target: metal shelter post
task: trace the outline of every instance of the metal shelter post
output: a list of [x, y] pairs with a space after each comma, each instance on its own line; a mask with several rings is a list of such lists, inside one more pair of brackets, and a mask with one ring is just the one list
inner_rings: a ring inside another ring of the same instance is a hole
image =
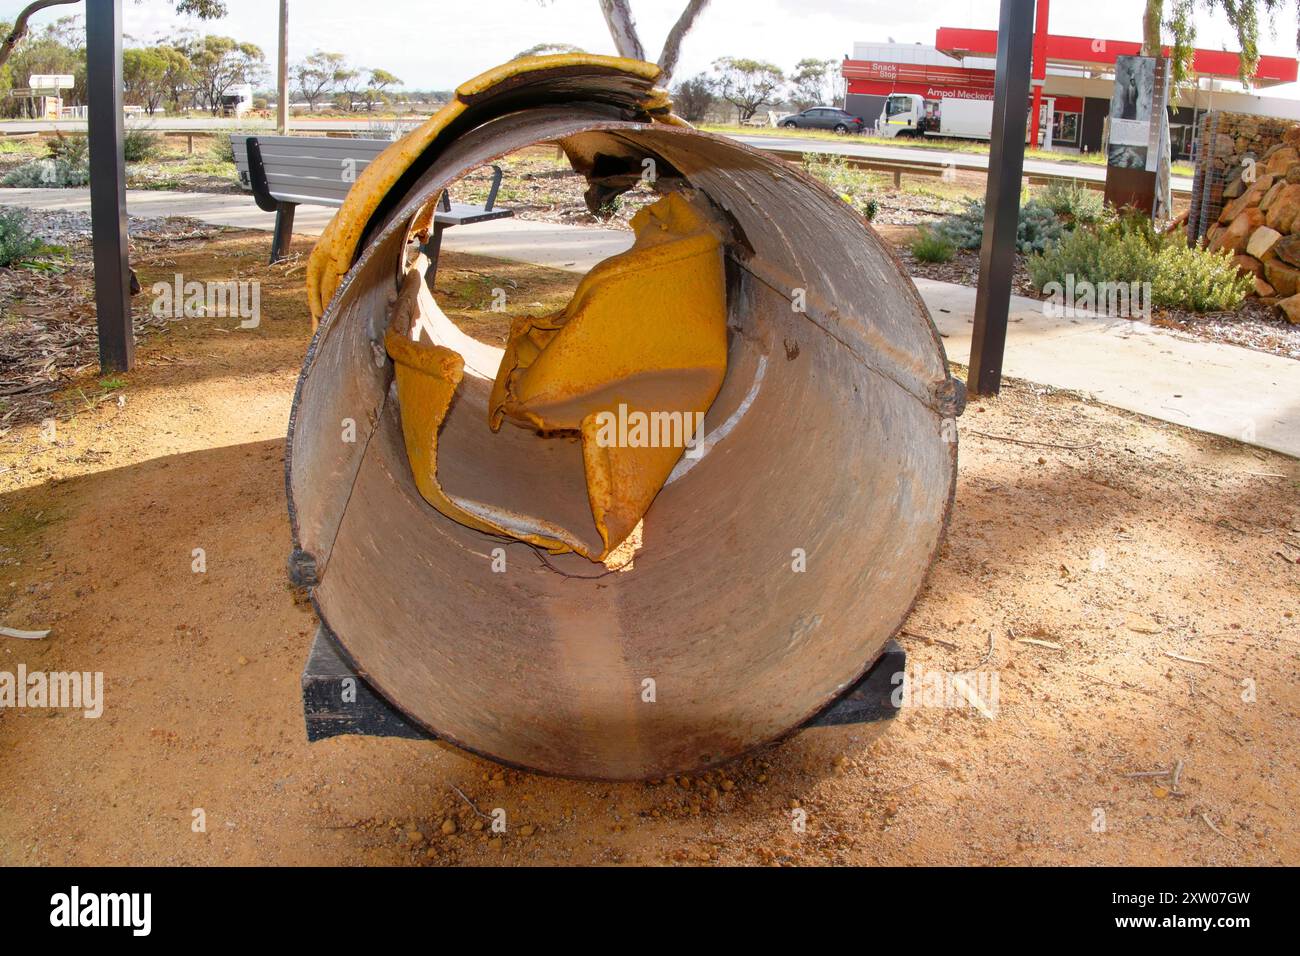
[[996, 394], [1000, 388], [1015, 257], [1028, 104], [1035, 0], [1001, 0], [996, 62], [995, 93], [983, 233], [968, 380], [969, 391], [974, 394]]
[[135, 359], [131, 317], [126, 204], [125, 195], [122, 48], [122, 0], [86, 0], [87, 61], [87, 86], [90, 91], [88, 117], [91, 206], [96, 308], [101, 370], [106, 372], [130, 370]]

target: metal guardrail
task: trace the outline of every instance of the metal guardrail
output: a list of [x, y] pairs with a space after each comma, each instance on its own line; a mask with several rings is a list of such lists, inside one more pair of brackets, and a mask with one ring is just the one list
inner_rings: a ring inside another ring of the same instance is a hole
[[[856, 168], [892, 174], [895, 187], [901, 186], [902, 175], [932, 178], [943, 178], [957, 172], [966, 172], [987, 175], [987, 167], [964, 166], [937, 159], [929, 161], [920, 156], [903, 160], [879, 157], [870, 157], [824, 150], [817, 155], [843, 157], [846, 165]], [[1045, 185], [1053, 181], [1071, 181], [1093, 190], [1104, 191], [1105, 180], [1083, 177], [1066, 170], [1056, 173], [1039, 170], [1026, 170], [1022, 177], [1032, 185]], [[754, 146], [761, 151], [794, 162], [802, 162], [807, 150], [773, 148], [765, 146]], [[1191, 189], [1176, 182], [1172, 187], [1173, 193], [1188, 194]]]
[[[950, 164], [922, 163], [853, 155], [827, 151], [816, 153], [820, 156], [833, 157], [843, 157], [846, 165], [871, 171], [892, 173], [895, 187], [900, 186], [903, 174], [933, 178], [942, 178], [956, 172], [958, 168]], [[776, 149], [756, 146], [762, 152], [793, 162], [802, 162], [808, 151]]]
[[[960, 171], [987, 174], [987, 169], [976, 165], [962, 165], [949, 160], [929, 159], [922, 155], [900, 159], [864, 156], [838, 152], [831, 148], [825, 148], [819, 139], [817, 152], [827, 156], [843, 156], [846, 164], [858, 168], [891, 174], [896, 187], [901, 186], [902, 176], [938, 178]], [[1040, 170], [1026, 171], [1023, 178], [1033, 185], [1043, 185], [1058, 180], [1075, 181], [1091, 189], [1104, 190], [1104, 181], [1081, 176], [1068, 169], [1062, 169], [1059, 173]], [[0, 123], [0, 136], [33, 134], [60, 129], [67, 131], [85, 126], [71, 121], [24, 121], [18, 129], [15, 123]], [[369, 129], [369, 124], [349, 121], [336, 123], [318, 121], [309, 125], [291, 124], [291, 133], [313, 133], [329, 135], [349, 135]], [[231, 131], [225, 126], [204, 128], [194, 124], [213, 122], [206, 120], [188, 120], [181, 123], [162, 122], [150, 125], [150, 130], [159, 134], [182, 135], [195, 135], [215, 134]], [[761, 151], [791, 161], [800, 162], [809, 149], [797, 148], [784, 149], [764, 145], [753, 147]], [[1190, 194], [1190, 186], [1174, 182], [1173, 193]], [[246, 133], [253, 131], [247, 125], [238, 130]], [[833, 141], [824, 141], [827, 146], [834, 146]], [[268, 123], [267, 132], [272, 132]]]

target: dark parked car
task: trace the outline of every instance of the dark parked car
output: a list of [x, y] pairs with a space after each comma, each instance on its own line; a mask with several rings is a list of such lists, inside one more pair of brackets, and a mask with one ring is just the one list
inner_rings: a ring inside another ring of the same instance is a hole
[[781, 119], [779, 125], [784, 128], [823, 129], [832, 130], [838, 133], [861, 133], [865, 125], [863, 120], [841, 109], [826, 107], [814, 107]]

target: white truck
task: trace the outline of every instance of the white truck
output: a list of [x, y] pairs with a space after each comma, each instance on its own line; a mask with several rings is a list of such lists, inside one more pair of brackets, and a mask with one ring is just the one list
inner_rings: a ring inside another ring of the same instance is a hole
[[[924, 136], [940, 138], [957, 138], [989, 140], [991, 136], [993, 100], [947, 97], [928, 100], [917, 94], [891, 94], [886, 100], [882, 113], [877, 122], [876, 134], [886, 137], [918, 138]], [[1046, 120], [1053, 114], [1054, 100], [1050, 98], [1044, 98], [1040, 112], [1037, 142], [1050, 149], [1050, 126]]]
[[254, 93], [251, 84], [246, 83], [232, 86], [221, 99], [221, 107], [223, 115], [242, 116], [253, 107]]

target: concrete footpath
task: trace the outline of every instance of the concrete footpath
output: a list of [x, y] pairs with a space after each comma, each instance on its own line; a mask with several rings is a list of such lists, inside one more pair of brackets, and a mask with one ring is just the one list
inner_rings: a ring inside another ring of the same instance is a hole
[[[1300, 457], [1300, 362], [1249, 349], [1197, 340], [1138, 322], [1097, 317], [1058, 318], [1045, 315], [1040, 301], [1017, 296], [1012, 299], [1004, 373], [1011, 377], [1092, 394], [1098, 401], [1148, 416]], [[443, 247], [456, 252], [489, 255], [583, 273], [597, 262], [630, 246], [629, 232], [510, 219], [447, 230]], [[275, 217], [259, 210], [247, 196], [130, 190], [127, 198], [130, 215], [144, 217], [185, 216], [220, 225], [269, 230]], [[974, 288], [919, 278], [915, 281], [940, 331], [950, 360], [964, 364], [968, 361], [975, 300]], [[89, 212], [89, 190], [0, 189], [0, 205]], [[318, 235], [333, 213], [325, 207], [299, 206], [294, 230], [301, 235]]]

